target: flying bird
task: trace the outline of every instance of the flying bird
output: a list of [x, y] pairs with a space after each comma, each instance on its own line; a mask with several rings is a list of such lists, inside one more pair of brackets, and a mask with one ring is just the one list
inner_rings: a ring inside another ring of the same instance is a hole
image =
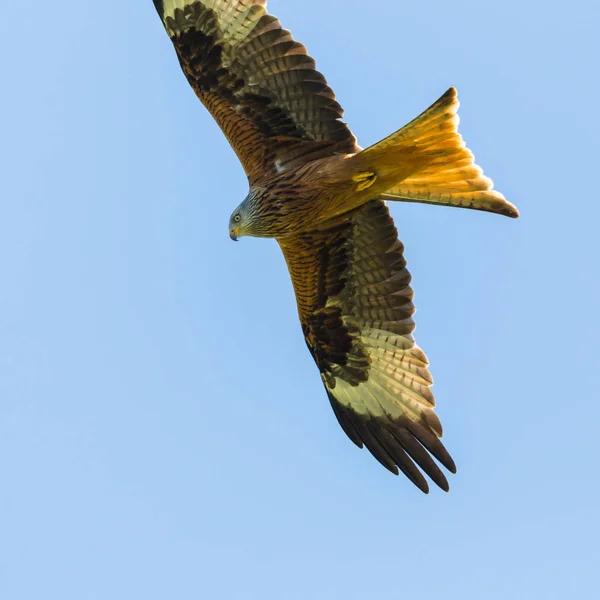
[[385, 467], [397, 475], [401, 470], [423, 493], [430, 491], [424, 473], [445, 492], [449, 484], [439, 464], [454, 474], [456, 465], [441, 441], [442, 426], [434, 410], [433, 382], [424, 352], [414, 343], [413, 294], [400, 240], [385, 201], [417, 202], [487, 211], [515, 218], [519, 214], [475, 163], [458, 132], [457, 92], [453, 87], [413, 121], [381, 141], [363, 150], [342, 118], [343, 109], [307, 51], [266, 9], [266, 0], [153, 0], [189, 84], [223, 131], [249, 178], [249, 192], [230, 217], [229, 234], [233, 241], [244, 235], [276, 239], [283, 253], [293, 283], [302, 330], [338, 422], [354, 444], [366, 448]]

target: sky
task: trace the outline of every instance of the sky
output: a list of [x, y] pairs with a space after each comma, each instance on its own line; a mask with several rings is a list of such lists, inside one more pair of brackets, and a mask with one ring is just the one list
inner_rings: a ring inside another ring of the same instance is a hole
[[290, 279], [275, 241], [245, 238], [233, 245], [228, 236], [228, 216], [247, 193], [247, 180], [225, 138], [188, 87], [151, 1], [34, 3], [5, 0], [0, 4], [0, 67], [2, 74], [0, 160], [0, 595], [3, 600], [260, 599], [557, 599], [594, 596], [600, 559], [599, 401], [600, 349], [597, 229], [600, 211], [596, 179], [600, 154], [598, 6], [591, 2], [517, 2], [350, 0], [271, 0], [269, 8], [306, 45], [345, 108], [345, 117], [363, 147], [376, 142], [411, 120], [453, 84], [459, 91], [462, 134], [496, 187], [522, 211], [518, 221], [479, 212], [409, 204], [390, 206], [403, 241], [416, 295], [417, 340], [430, 359], [445, 443], [459, 466], [448, 495], [435, 489], [426, 497], [404, 478], [393, 477], [365, 451], [358, 450], [339, 428], [301, 334]]

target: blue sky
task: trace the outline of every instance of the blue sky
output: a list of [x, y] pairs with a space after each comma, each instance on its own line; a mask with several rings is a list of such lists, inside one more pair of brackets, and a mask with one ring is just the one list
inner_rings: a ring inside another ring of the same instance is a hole
[[434, 598], [492, 600], [590, 596], [597, 587], [600, 485], [598, 481], [599, 357], [597, 224], [600, 214], [596, 177], [600, 153], [598, 7], [579, 0], [557, 9], [545, 2], [452, 2], [272, 0], [269, 7], [310, 51], [346, 109], [346, 118], [364, 147], [407, 123], [453, 84], [460, 90], [462, 134], [495, 184], [522, 212], [518, 221], [481, 213], [406, 204], [392, 206], [415, 284], [419, 343], [430, 357], [445, 441], [459, 467], [448, 494], [435, 490], [425, 497], [406, 480], [392, 476], [348, 440], [337, 425], [302, 337], [285, 264], [274, 241], [245, 239], [231, 244], [227, 230], [229, 213], [247, 193], [246, 177], [221, 133], [188, 87], [150, 0], [121, 4], [88, 1], [32, 4], [8, 0], [0, 6], [0, 62], [3, 72], [0, 225], [0, 596], [5, 600], [215, 598], [284, 599]]

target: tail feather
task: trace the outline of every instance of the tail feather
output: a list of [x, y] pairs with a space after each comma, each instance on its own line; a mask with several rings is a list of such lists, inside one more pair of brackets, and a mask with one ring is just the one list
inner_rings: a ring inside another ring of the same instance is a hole
[[391, 177], [384, 178], [388, 186], [383, 193], [384, 199], [453, 206], [493, 212], [515, 218], [519, 216], [518, 210], [499, 192], [493, 189], [493, 183], [475, 163], [473, 154], [466, 146], [458, 130], [459, 118], [457, 112], [459, 105], [456, 88], [450, 88], [440, 99], [419, 116], [397, 132], [356, 155], [374, 164], [376, 173], [378, 165], [383, 164], [386, 175], [390, 170], [390, 160], [398, 160], [400, 164], [410, 165], [409, 173], [399, 165], [395, 171], [402, 176], [390, 184]]

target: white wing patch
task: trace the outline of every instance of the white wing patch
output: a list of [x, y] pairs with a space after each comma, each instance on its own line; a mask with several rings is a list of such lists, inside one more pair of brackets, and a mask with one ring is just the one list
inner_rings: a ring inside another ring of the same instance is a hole
[[439, 421], [433, 410], [435, 400], [430, 388], [433, 381], [428, 369], [428, 361], [421, 349], [415, 345], [412, 336], [402, 336], [375, 329], [364, 329], [360, 338], [371, 359], [368, 381], [353, 385], [338, 376], [333, 375], [333, 380], [323, 375], [323, 381], [329, 390], [341, 404], [353, 410], [358, 414], [379, 417], [385, 416], [393, 420], [403, 417], [418, 421], [425, 416], [429, 425], [440, 435], [442, 431]]

